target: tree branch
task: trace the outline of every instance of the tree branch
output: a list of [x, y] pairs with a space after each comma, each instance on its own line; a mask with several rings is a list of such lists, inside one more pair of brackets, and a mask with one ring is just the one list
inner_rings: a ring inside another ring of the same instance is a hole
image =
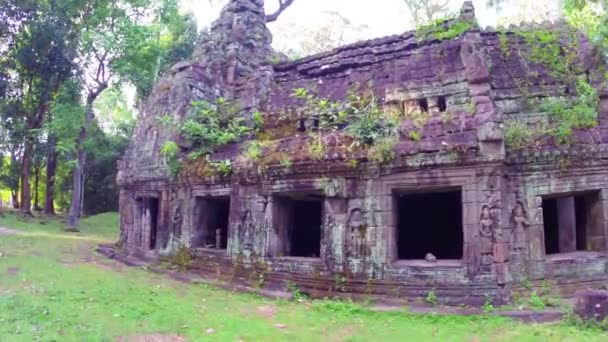
[[290, 6], [292, 5], [295, 0], [279, 0], [279, 8], [274, 13], [266, 15], [266, 21], [267, 23], [276, 21], [280, 15], [284, 11]]

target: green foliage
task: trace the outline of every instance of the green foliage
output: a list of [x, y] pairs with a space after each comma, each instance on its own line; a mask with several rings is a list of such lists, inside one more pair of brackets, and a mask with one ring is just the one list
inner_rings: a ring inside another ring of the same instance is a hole
[[425, 301], [429, 304], [433, 305], [437, 305], [438, 304], [438, 300], [435, 289], [434, 288], [430, 290], [425, 298]]
[[292, 295], [293, 300], [300, 302], [304, 302], [307, 298], [306, 294], [303, 293], [297, 285], [297, 284], [291, 281], [285, 281], [284, 283], [285, 287]]
[[531, 146], [535, 142], [539, 135], [539, 132], [532, 129], [524, 122], [516, 120], [510, 120], [504, 123], [504, 135], [505, 145], [508, 147], [516, 150]]
[[217, 147], [242, 139], [252, 131], [246, 124], [245, 118], [239, 116], [240, 108], [234, 103], [228, 102], [220, 98], [214, 106], [206, 102], [197, 102], [191, 103], [194, 109], [181, 126], [180, 131], [187, 140], [193, 145], [193, 149], [197, 150], [204, 154], [212, 153]]
[[264, 143], [258, 140], [251, 140], [253, 141], [248, 141], [245, 147], [244, 154], [244, 155], [248, 160], [252, 161], [256, 161], [260, 159], [263, 155], [264, 150], [265, 146]]
[[597, 108], [599, 101], [599, 97], [596, 89], [591, 86], [583, 77], [577, 78], [577, 97], [573, 98], [552, 98], [543, 100], [539, 108], [550, 115], [548, 124], [536, 127], [532, 127], [524, 122], [514, 120], [506, 121], [504, 130], [505, 138], [505, 143], [509, 148], [518, 149], [534, 145], [538, 140], [544, 136], [552, 136], [560, 144], [568, 144], [571, 140], [573, 129], [590, 128], [597, 125]]
[[327, 299], [322, 300], [314, 301], [312, 306], [315, 310], [328, 312], [334, 315], [346, 316], [350, 316], [367, 312], [367, 311], [362, 305], [355, 303], [350, 299], [346, 300], [341, 300], [335, 299], [333, 300]]
[[163, 156], [167, 158], [176, 158], [179, 152], [179, 146], [173, 141], [167, 141], [162, 146], [160, 151]]
[[187, 271], [192, 264], [194, 258], [194, 254], [192, 250], [183, 244], [180, 244], [174, 254], [170, 255], [167, 259], [171, 267], [176, 269], [181, 272]]
[[525, 56], [529, 61], [547, 67], [548, 71], [556, 78], [563, 78], [570, 75], [570, 65], [574, 57], [572, 53], [566, 55], [566, 61], [561, 53], [564, 48], [560, 42], [560, 37], [553, 31], [546, 29], [535, 29], [533, 30], [521, 30], [514, 32], [519, 36], [523, 37], [528, 46], [532, 50]]
[[507, 33], [504, 31], [499, 31], [498, 37], [499, 39], [499, 43], [500, 49], [505, 60], [509, 58], [512, 52], [512, 51], [509, 44], [509, 39]]
[[161, 146], [160, 153], [164, 157], [167, 164], [169, 168], [171, 175], [175, 177], [181, 169], [181, 165], [178, 160], [179, 154], [179, 146], [173, 141], [167, 141]]
[[326, 149], [325, 145], [322, 140], [320, 134], [317, 134], [312, 136], [309, 142], [308, 152], [312, 159], [315, 160], [322, 160], [326, 153]]
[[229, 159], [223, 159], [225, 160], [213, 161], [208, 162], [216, 174], [218, 174], [222, 176], [229, 176], [232, 172], [232, 161]]
[[318, 133], [311, 133], [308, 151], [312, 159], [321, 160], [327, 151], [322, 139], [323, 133], [344, 128], [345, 134], [355, 139], [352, 147], [367, 147], [370, 160], [381, 164], [390, 162], [395, 157], [393, 149], [398, 141], [398, 131], [401, 118], [398, 113], [385, 112], [375, 95], [371, 91], [365, 96], [352, 93], [348, 96], [348, 100], [343, 103], [332, 102], [325, 99], [317, 99], [307, 88], [296, 88], [293, 93], [294, 97], [305, 100], [303, 111], [307, 113], [313, 113], [319, 121]]
[[[585, 33], [594, 44], [603, 52], [605, 56], [608, 55], [608, 3], [602, 0], [592, 1], [594, 0], [564, 0], [564, 16], [568, 22], [570, 24]], [[600, 4], [603, 6], [596, 6]]]
[[291, 169], [293, 162], [293, 161], [290, 155], [286, 153], [281, 153], [279, 156], [279, 162], [282, 167], [286, 169]]
[[378, 99], [374, 96], [364, 97], [357, 95], [350, 95], [347, 110], [349, 123], [346, 129], [346, 133], [356, 139], [359, 144], [371, 146], [381, 140], [397, 135], [400, 121], [400, 116], [387, 114], [380, 105]]
[[319, 131], [328, 131], [337, 129], [340, 125], [344, 124], [347, 118], [347, 114], [343, 109], [343, 105], [337, 102], [333, 102], [327, 99], [317, 97], [305, 88], [296, 88], [293, 92], [292, 96], [300, 100], [304, 100], [303, 111], [302, 115], [307, 118], [314, 118], [318, 120]]
[[395, 157], [395, 153], [394, 148], [398, 142], [397, 137], [388, 137], [377, 140], [369, 149], [368, 152], [368, 157], [371, 161], [376, 163], [380, 165], [387, 164], [392, 161]]
[[419, 141], [421, 140], [421, 136], [420, 132], [416, 131], [411, 131], [409, 134], [409, 138], [414, 141]]
[[597, 123], [597, 108], [599, 101], [598, 91], [588, 83], [585, 78], [581, 77], [577, 79], [577, 97], [565, 99], [550, 99], [545, 101], [541, 104], [541, 108], [552, 115], [553, 129], [553, 135], [556, 139], [558, 143], [564, 144], [569, 142], [573, 129], [594, 127]]
[[496, 309], [493, 304], [492, 299], [488, 296], [486, 296], [482, 309], [483, 313], [488, 314], [493, 313]]
[[451, 17], [453, 18], [443, 18], [435, 20], [425, 25], [416, 28], [416, 36], [419, 41], [430, 39], [436, 39], [440, 41], [445, 40], [450, 40], [459, 37], [464, 33], [470, 30], [473, 26], [471, 22], [457, 19], [459, 18]]
[[255, 131], [258, 132], [263, 128], [265, 121], [265, 119], [262, 113], [258, 111], [255, 111], [252, 115], [253, 122]]

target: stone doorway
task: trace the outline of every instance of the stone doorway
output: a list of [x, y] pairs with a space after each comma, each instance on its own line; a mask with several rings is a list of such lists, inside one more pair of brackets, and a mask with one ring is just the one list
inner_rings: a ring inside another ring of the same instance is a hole
[[432, 254], [436, 259], [451, 260], [462, 259], [463, 251], [463, 239], [462, 196], [461, 190], [440, 190], [422, 193], [396, 193], [396, 222], [397, 260], [414, 260], [425, 259], [428, 253]]
[[602, 212], [599, 197], [599, 192], [593, 192], [589, 193], [585, 193], [543, 198], [542, 206], [543, 212], [544, 235], [545, 251], [547, 255], [554, 254], [567, 253], [579, 251], [603, 251], [604, 247], [604, 234], [602, 230]]
[[277, 234], [278, 243], [275, 247], [274, 255], [279, 256], [320, 258], [324, 197], [315, 193], [298, 193], [278, 196], [274, 198], [274, 228]]
[[227, 249], [230, 206], [230, 198], [226, 196], [224, 197], [197, 197], [195, 201], [194, 216], [194, 229], [190, 247], [197, 248]]
[[141, 228], [141, 232], [148, 237], [147, 242], [143, 240], [143, 244], [150, 249], [156, 249], [158, 240], [158, 226], [159, 202], [158, 198], [152, 197], [142, 197], [137, 199], [138, 205], [139, 220]]

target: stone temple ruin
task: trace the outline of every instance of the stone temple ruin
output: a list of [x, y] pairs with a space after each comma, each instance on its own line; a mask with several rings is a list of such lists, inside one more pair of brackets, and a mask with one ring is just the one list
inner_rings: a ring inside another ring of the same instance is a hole
[[[564, 294], [603, 283], [607, 280], [608, 178], [608, 92], [603, 89], [605, 64], [587, 39], [565, 23], [549, 23], [498, 30], [478, 28], [471, 2], [465, 2], [459, 16], [411, 32], [357, 43], [294, 61], [281, 61], [270, 47], [272, 38], [264, 22], [263, 0], [232, 0], [200, 42], [192, 61], [178, 63], [158, 82], [140, 114], [132, 142], [119, 167], [121, 239], [113, 252], [144, 258], [157, 258], [186, 246], [195, 253], [190, 271], [229, 282], [277, 289], [289, 281], [314, 297], [339, 293], [406, 298], [424, 297], [433, 289], [441, 302], [482, 304], [487, 297], [507, 302], [514, 293], [547, 281]], [[163, 116], [178, 124], [188, 119], [196, 100], [216, 104], [220, 100], [238, 103], [238, 115], [251, 127], [263, 120], [257, 131], [223, 145], [198, 159], [186, 157], [194, 147], [181, 130], [160, 123]], [[349, 119], [336, 125], [323, 119], [322, 108], [344, 108], [339, 105], [319, 105], [319, 98], [333, 104], [345, 104], [355, 94], [366, 97], [385, 113], [396, 113], [399, 120], [393, 142], [386, 147], [358, 142], [349, 133]], [[166, 141], [176, 142], [182, 168], [172, 175], [169, 158], [161, 152]], [[258, 153], [243, 153], [254, 142]], [[306, 108], [308, 102], [318, 103], [316, 108]], [[218, 160], [226, 167], [217, 173]]]

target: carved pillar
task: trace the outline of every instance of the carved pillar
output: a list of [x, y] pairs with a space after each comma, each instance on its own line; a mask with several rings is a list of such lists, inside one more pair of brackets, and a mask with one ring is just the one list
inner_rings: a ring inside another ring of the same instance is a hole
[[191, 242], [191, 246], [196, 247], [206, 247], [208, 235], [206, 224], [207, 220], [208, 210], [207, 205], [207, 201], [203, 198], [196, 198], [195, 201], [193, 213], [193, 222], [192, 231], [190, 235]]
[[576, 226], [575, 203], [573, 196], [558, 198], [557, 201], [558, 223], [559, 252], [564, 253], [572, 252], [576, 251], [577, 244], [576, 243]]
[[342, 271], [345, 258], [344, 251], [344, 247], [347, 243], [346, 238], [346, 231], [345, 226], [347, 207], [347, 200], [339, 197], [326, 197], [324, 202], [323, 213], [322, 239], [321, 242], [321, 256], [323, 256], [327, 268], [338, 272]]

